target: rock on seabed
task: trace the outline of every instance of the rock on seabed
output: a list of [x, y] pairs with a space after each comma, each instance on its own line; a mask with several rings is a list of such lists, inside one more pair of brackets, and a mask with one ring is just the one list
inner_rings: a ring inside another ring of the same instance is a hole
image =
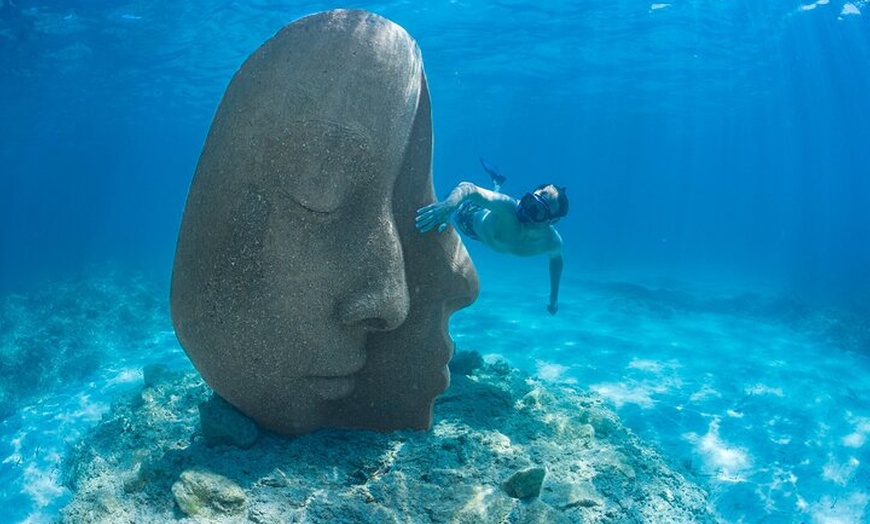
[[233, 516], [244, 512], [247, 502], [244, 490], [238, 485], [225, 477], [204, 471], [187, 470], [182, 472], [178, 481], [173, 484], [172, 492], [179, 509], [186, 514], [193, 517], [217, 518]]
[[546, 469], [539, 467], [533, 467], [518, 471], [506, 480], [502, 485], [503, 490], [511, 497], [519, 499], [529, 499], [539, 496], [546, 473]]

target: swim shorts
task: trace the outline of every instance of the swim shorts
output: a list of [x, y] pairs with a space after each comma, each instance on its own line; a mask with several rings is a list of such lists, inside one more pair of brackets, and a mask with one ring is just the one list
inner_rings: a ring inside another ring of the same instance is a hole
[[454, 214], [454, 222], [457, 229], [458, 229], [467, 237], [474, 240], [479, 240], [479, 237], [474, 229], [474, 224], [475, 216], [483, 207], [468, 201], [461, 204]]

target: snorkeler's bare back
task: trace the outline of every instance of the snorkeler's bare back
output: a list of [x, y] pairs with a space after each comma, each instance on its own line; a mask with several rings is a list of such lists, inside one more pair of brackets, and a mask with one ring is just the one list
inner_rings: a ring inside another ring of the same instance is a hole
[[474, 230], [479, 236], [479, 240], [492, 249], [498, 252], [521, 256], [554, 255], [560, 253], [562, 241], [560, 236], [552, 225], [529, 226], [523, 225], [516, 217], [513, 212], [507, 213], [500, 213], [495, 210], [481, 209], [475, 217]]

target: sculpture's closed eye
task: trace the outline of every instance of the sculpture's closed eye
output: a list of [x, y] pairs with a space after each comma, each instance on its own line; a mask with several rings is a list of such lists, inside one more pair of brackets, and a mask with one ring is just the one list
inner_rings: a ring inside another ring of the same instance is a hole
[[[349, 123], [335, 121], [328, 118], [306, 118], [285, 123], [280, 130], [266, 129], [259, 141], [271, 145], [272, 156], [258, 160], [266, 172], [277, 181], [282, 193], [289, 197], [307, 211], [320, 214], [332, 213], [348, 204], [348, 200], [359, 187], [364, 187], [376, 179], [377, 171], [380, 167], [374, 160], [366, 134]], [[287, 170], [287, 166], [292, 166], [292, 170]]]

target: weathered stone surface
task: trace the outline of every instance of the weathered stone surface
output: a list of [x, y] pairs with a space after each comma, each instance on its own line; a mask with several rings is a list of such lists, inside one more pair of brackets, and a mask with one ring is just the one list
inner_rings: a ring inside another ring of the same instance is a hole
[[453, 348], [445, 327], [450, 313], [474, 300], [479, 285], [472, 263], [455, 232], [420, 236], [414, 227], [415, 210], [434, 200], [431, 176], [432, 132], [429, 96], [419, 48], [400, 26], [368, 12], [337, 10], [305, 17], [284, 28], [247, 59], [230, 83], [213, 122], [190, 189], [178, 240], [171, 292], [172, 315], [179, 341], [209, 385], [221, 396], [264, 427], [286, 434], [298, 434], [322, 427], [357, 427], [383, 430], [430, 427], [433, 400], [450, 382], [447, 367]]
[[172, 492], [181, 511], [190, 516], [196, 517], [215, 518], [237, 515], [245, 511], [247, 504], [247, 498], [243, 489], [234, 482], [220, 475], [204, 471], [187, 470], [181, 473], [179, 479], [172, 487]]
[[546, 472], [544, 468], [538, 467], [531, 467], [516, 472], [512, 475], [502, 484], [502, 488], [509, 496], [519, 499], [528, 499], [536, 497], [540, 494], [541, 489]]

